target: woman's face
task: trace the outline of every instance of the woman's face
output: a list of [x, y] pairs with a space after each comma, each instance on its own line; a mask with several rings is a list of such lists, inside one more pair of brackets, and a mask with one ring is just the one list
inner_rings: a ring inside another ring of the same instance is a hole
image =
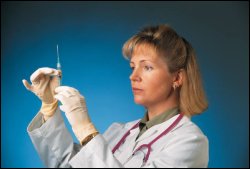
[[130, 66], [132, 70], [132, 74], [130, 76], [131, 83], [134, 96], [135, 103], [148, 107], [156, 105], [167, 101], [169, 97], [172, 93], [172, 89], [174, 77], [169, 71], [166, 62], [161, 59], [157, 54], [154, 48], [147, 44], [143, 44], [136, 46], [133, 52], [130, 62]]

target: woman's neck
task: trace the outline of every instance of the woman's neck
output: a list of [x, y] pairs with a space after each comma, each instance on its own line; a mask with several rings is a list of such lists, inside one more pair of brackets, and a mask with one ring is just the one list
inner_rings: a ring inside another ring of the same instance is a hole
[[176, 100], [170, 101], [168, 99], [167, 103], [166, 101], [164, 102], [160, 102], [159, 104], [159, 102], [156, 104], [151, 105], [147, 107], [146, 106], [148, 113], [148, 120], [150, 120], [154, 118], [154, 117], [159, 115], [175, 107], [178, 107], [178, 102]]

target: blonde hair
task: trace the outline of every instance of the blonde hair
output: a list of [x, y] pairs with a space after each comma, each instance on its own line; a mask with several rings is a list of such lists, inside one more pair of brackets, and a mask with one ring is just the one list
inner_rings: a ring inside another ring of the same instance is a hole
[[191, 116], [196, 114], [200, 114], [207, 109], [208, 105], [207, 101], [203, 87], [200, 73], [196, 59], [196, 55], [194, 50], [190, 43], [182, 37], [180, 37], [169, 25], [163, 24], [162, 25], [152, 26], [145, 27], [145, 28], [125, 42], [122, 49], [124, 57], [130, 60], [133, 53], [134, 48], [138, 45], [144, 44], [148, 44], [155, 48], [160, 57], [162, 57], [166, 62], [169, 68], [170, 73], [173, 73], [183, 68], [184, 76], [183, 83], [180, 87], [179, 94], [179, 104], [180, 111], [184, 112], [186, 115]]

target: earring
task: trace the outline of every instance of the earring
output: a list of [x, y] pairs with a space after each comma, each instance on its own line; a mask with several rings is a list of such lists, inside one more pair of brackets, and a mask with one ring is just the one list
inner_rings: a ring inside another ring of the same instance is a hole
[[176, 90], [176, 88], [180, 87], [176, 84], [174, 84], [173, 87], [174, 90]]
[[174, 84], [173, 86], [174, 92], [176, 88], [176, 84]]

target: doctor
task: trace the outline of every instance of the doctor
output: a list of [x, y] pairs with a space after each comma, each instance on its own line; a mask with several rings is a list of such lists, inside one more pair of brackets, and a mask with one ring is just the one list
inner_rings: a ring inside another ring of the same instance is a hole
[[[66, 86], [57, 87], [57, 78], [55, 76], [51, 78], [52, 75], [61, 75], [61, 72], [51, 68], [40, 68], [31, 75], [31, 86], [25, 79], [23, 82], [25, 87], [39, 97], [42, 103], [40, 110], [28, 126], [28, 132], [33, 143], [40, 157], [48, 167], [143, 167], [207, 167], [209, 154], [208, 145], [208, 139], [197, 126], [191, 120], [191, 116], [202, 113], [207, 108], [207, 104], [198, 67], [194, 50], [188, 41], [178, 35], [170, 26], [164, 24], [162, 25], [152, 26], [146, 27], [127, 41], [123, 47], [123, 54], [129, 60], [132, 71], [130, 78], [135, 103], [144, 106], [147, 110], [143, 118], [124, 124], [114, 123], [102, 134], [99, 133], [90, 119], [84, 97], [76, 89]], [[79, 144], [73, 143], [72, 138], [65, 125], [61, 114], [60, 109], [64, 112], [72, 128], [74, 133], [79, 140]], [[58, 100], [62, 105], [58, 107]]]

